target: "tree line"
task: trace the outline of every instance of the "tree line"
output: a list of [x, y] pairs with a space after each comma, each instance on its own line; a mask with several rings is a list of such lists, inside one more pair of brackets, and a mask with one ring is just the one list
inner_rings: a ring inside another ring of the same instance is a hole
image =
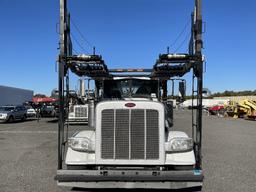
[[[210, 99], [216, 97], [223, 97], [238, 96], [256, 96], [256, 90], [252, 91], [248, 90], [242, 91], [229, 91], [227, 90], [223, 92], [219, 92], [210, 94], [210, 96], [206, 97], [203, 98], [208, 98]], [[185, 96], [185, 100], [192, 99], [192, 95], [189, 95]], [[194, 100], [196, 97], [196, 93], [194, 96]], [[168, 98], [173, 98], [170, 96], [168, 96]], [[173, 97], [176, 99], [178, 96]]]
[[229, 91], [227, 90], [223, 92], [219, 92], [211, 94], [211, 97], [218, 97], [233, 96], [252, 96], [256, 95], [256, 90], [252, 91], [251, 90], [239, 91]]

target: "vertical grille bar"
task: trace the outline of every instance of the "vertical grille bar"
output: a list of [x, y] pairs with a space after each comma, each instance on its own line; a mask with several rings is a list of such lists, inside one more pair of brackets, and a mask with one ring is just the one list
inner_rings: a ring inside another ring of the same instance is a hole
[[146, 151], [147, 145], [147, 114], [145, 109], [144, 111], [144, 115], [145, 113], [144, 120], [144, 159], [146, 159], [146, 153], [147, 149]]
[[144, 131], [145, 127], [144, 120], [144, 110], [140, 109], [134, 109], [136, 110], [131, 110], [131, 127], [130, 125], [131, 131], [131, 159], [144, 159], [144, 145], [145, 135]]
[[159, 134], [158, 111], [154, 110], [146, 110], [146, 116], [147, 132], [146, 153], [146, 159], [158, 159], [159, 157]]
[[129, 159], [131, 159], [131, 110], [129, 110], [129, 147], [128, 145], [129, 153]]
[[116, 108], [114, 111], [114, 128], [113, 133], [114, 131], [113, 135], [114, 133], [113, 138], [113, 142], [114, 142], [113, 146], [114, 150], [113, 148], [114, 154], [114, 159], [116, 159]]
[[102, 128], [101, 141], [101, 149], [102, 153], [101, 155], [103, 159], [113, 159], [114, 157], [114, 110], [112, 109], [107, 109], [102, 111], [102, 120], [101, 124]]
[[115, 129], [116, 137], [115, 139], [116, 143], [115, 147], [116, 151], [116, 159], [129, 159], [129, 110], [125, 109], [117, 109], [116, 112], [116, 131]]

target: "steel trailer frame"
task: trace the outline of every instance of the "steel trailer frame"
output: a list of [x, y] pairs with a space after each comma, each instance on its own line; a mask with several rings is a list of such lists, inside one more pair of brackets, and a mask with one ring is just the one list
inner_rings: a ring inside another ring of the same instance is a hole
[[[70, 36], [70, 15], [67, 8], [67, 0], [60, 0], [60, 43], [59, 41], [60, 48], [58, 72], [59, 107], [58, 136], [58, 170], [62, 170], [66, 143], [68, 134], [65, 134], [65, 120], [67, 117], [67, 113], [69, 94], [69, 70], [79, 76], [87, 76], [95, 80], [102, 80], [115, 77], [143, 76], [161, 80], [166, 81], [175, 76], [181, 77], [192, 69], [193, 71], [193, 94], [196, 93], [197, 106], [196, 109], [196, 118], [194, 118], [194, 112], [192, 111], [193, 124], [192, 129], [194, 140], [194, 147], [196, 162], [195, 169], [202, 170], [202, 157], [201, 153], [202, 137], [202, 102], [203, 80], [203, 61], [202, 50], [203, 46], [202, 35], [202, 25], [201, 4], [201, 0], [195, 0], [195, 9], [191, 16], [191, 25], [192, 23], [191, 32], [192, 32], [189, 47], [189, 54], [161, 54], [152, 69], [109, 69], [100, 55], [72, 55], [72, 42]], [[194, 79], [197, 79], [197, 91], [194, 90]], [[134, 73], [142, 73], [140, 74], [126, 74], [131, 72]], [[119, 74], [121, 73], [127, 73], [125, 74]], [[68, 124], [66, 128], [68, 129]]]

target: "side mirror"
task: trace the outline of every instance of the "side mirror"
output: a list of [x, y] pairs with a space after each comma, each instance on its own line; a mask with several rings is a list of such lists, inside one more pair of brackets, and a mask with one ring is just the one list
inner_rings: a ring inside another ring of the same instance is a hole
[[181, 81], [180, 83], [179, 81], [179, 93], [181, 97], [181, 101], [182, 103], [185, 99], [186, 93], [186, 86], [185, 81]]

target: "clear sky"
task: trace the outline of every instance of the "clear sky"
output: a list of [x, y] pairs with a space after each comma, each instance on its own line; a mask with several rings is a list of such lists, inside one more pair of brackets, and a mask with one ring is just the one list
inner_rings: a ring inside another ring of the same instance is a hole
[[[84, 52], [81, 46], [88, 52], [92, 51], [91, 44], [96, 46], [96, 52], [101, 54], [110, 68], [151, 68], [160, 53], [166, 53], [166, 47], [170, 46], [170, 51], [187, 52], [187, 37], [190, 31], [190, 26], [186, 27], [179, 39], [175, 41], [177, 37], [189, 21], [194, 4], [194, 0], [68, 0], [72, 20], [90, 43], [85, 42], [73, 24], [71, 24], [73, 36], [80, 42], [80, 46], [73, 39], [74, 49], [80, 53]], [[50, 94], [51, 90], [57, 87], [56, 59], [58, 54], [58, 35], [56, 31], [56, 24], [59, 20], [59, 0], [0, 0], [0, 16], [1, 20], [0, 43], [1, 68], [0, 73], [0, 85], [31, 89], [38, 93]], [[203, 35], [204, 43], [204, 54], [207, 60], [204, 87], [208, 88], [213, 92], [228, 90], [256, 90], [255, 59], [256, 53], [256, 0], [250, 0], [219, 0], [209, 1], [203, 0], [203, 19], [206, 23], [206, 31]], [[74, 88], [77, 83], [77, 78], [72, 76], [70, 85]]]

